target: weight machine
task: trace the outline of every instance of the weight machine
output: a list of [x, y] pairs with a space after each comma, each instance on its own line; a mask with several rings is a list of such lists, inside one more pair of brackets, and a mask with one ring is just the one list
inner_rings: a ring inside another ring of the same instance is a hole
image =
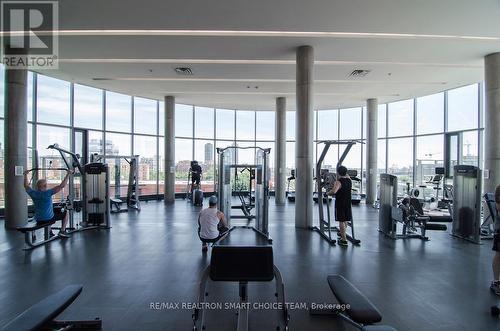
[[[138, 191], [139, 184], [138, 181], [139, 175], [138, 171], [139, 159], [139, 155], [123, 156], [125, 155], [106, 155], [92, 154], [91, 157], [92, 162], [104, 163], [108, 163], [108, 160], [114, 160], [114, 170], [115, 188], [114, 197], [110, 198], [110, 213], [126, 212], [131, 209], [139, 211], [141, 210]], [[129, 171], [126, 200], [124, 202], [121, 198], [121, 160], [124, 160], [129, 166]], [[121, 206], [125, 202], [128, 208], [122, 208]]]
[[[106, 228], [110, 228], [109, 212], [109, 170], [107, 166], [91, 163], [82, 165], [80, 161], [83, 157], [62, 147], [57, 144], [53, 144], [46, 148], [57, 151], [60, 155], [67, 169], [73, 170], [75, 174], [70, 174], [69, 181], [69, 193], [64, 204], [65, 209], [69, 212], [68, 226], [67, 228], [69, 233], [91, 229]], [[75, 222], [74, 213], [82, 211], [82, 223]], [[79, 179], [80, 185], [79, 200], [76, 199], [77, 189], [75, 183], [75, 179]]]
[[[247, 216], [235, 215], [230, 214], [233, 208], [232, 203], [234, 186], [231, 185], [232, 173], [237, 171], [237, 169], [254, 169], [255, 173], [254, 186], [255, 190], [254, 203], [255, 214], [251, 219], [255, 220], [254, 230], [262, 234], [271, 241], [268, 230], [269, 176], [269, 169], [268, 164], [270, 149], [265, 149], [258, 147], [238, 147], [233, 146], [224, 148], [217, 148], [217, 152], [219, 157], [217, 191], [219, 203], [219, 209], [225, 214], [229, 227], [231, 219], [245, 219], [250, 220]], [[252, 165], [246, 164], [238, 164], [235, 159], [238, 149], [256, 149], [256, 163]], [[234, 206], [239, 209], [239, 206]]]
[[[316, 180], [319, 214], [319, 226], [315, 226], [310, 229], [317, 232], [332, 245], [336, 243], [336, 239], [332, 238], [332, 232], [340, 233], [340, 229], [336, 226], [331, 226], [331, 217], [335, 218], [335, 213], [331, 214], [330, 209], [332, 203], [335, 210], [335, 198], [331, 199], [323, 199], [320, 198], [330, 190], [336, 180], [336, 173], [330, 173], [328, 169], [322, 169], [323, 162], [329, 150], [332, 145], [345, 145], [345, 148], [336, 165], [336, 169], [340, 166], [347, 156], [353, 146], [357, 143], [365, 143], [360, 140], [328, 140], [326, 141], [319, 141], [318, 144], [324, 144], [323, 150], [316, 165]], [[352, 244], [359, 245], [361, 241], [355, 238], [353, 219], [346, 223], [351, 229], [351, 235], [346, 234], [346, 237]], [[326, 220], [325, 218], [324, 207], [323, 207], [325, 200], [326, 200]]]

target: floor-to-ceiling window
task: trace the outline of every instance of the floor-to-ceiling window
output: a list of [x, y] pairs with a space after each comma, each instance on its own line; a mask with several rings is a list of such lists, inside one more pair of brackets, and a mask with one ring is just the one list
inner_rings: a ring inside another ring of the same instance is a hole
[[[165, 174], [164, 163], [164, 104], [155, 100], [131, 96], [64, 81], [30, 72], [28, 78], [28, 147], [35, 147], [38, 151], [40, 165], [56, 167], [62, 164], [58, 153], [45, 148], [53, 142], [70, 149], [72, 128], [81, 128], [89, 130], [89, 145], [90, 153], [114, 155], [139, 155], [139, 184], [142, 195], [162, 193]], [[435, 168], [443, 165], [444, 134], [448, 132], [460, 132], [462, 136], [461, 160], [464, 164], [481, 165], [483, 123], [480, 116], [483, 93], [479, 84], [473, 84], [444, 92], [412, 99], [379, 105], [378, 120], [378, 171], [398, 174], [401, 192], [405, 191], [407, 182], [410, 186], [425, 184], [435, 172]], [[239, 146], [271, 148], [270, 169], [274, 171], [275, 143], [275, 112], [271, 111], [216, 109], [199, 106], [176, 104], [175, 125], [176, 193], [186, 192], [189, 165], [192, 160], [198, 160], [204, 169], [203, 187], [206, 192], [214, 191], [217, 156], [216, 149], [235, 145]], [[362, 108], [319, 110], [314, 113], [314, 162], [321, 147], [317, 142], [323, 140], [349, 139], [366, 140], [366, 110]], [[295, 168], [295, 112], [289, 111], [286, 115], [287, 141], [286, 145], [287, 155], [286, 163], [287, 175]], [[358, 143], [349, 154], [344, 163], [348, 168], [357, 170], [361, 178], [365, 178], [366, 147]], [[119, 171], [122, 186], [128, 179], [128, 166], [122, 162], [117, 166], [111, 165], [111, 181], [114, 186], [115, 171]], [[324, 163], [325, 167], [334, 167], [342, 150], [333, 146]], [[0, 208], [4, 203], [3, 151], [0, 157]], [[49, 171], [42, 174], [52, 186], [61, 179], [61, 174], [56, 171]], [[241, 162], [253, 163], [255, 155], [252, 149], [238, 154]], [[4, 128], [4, 104], [0, 101], [0, 134]], [[0, 97], [3, 101], [4, 85], [0, 82]], [[274, 186], [274, 173], [271, 173], [271, 190]], [[0, 77], [4, 75], [3, 65], [0, 69]], [[3, 148], [3, 133], [0, 141], [2, 152]], [[123, 187], [120, 191], [125, 194], [127, 188]]]

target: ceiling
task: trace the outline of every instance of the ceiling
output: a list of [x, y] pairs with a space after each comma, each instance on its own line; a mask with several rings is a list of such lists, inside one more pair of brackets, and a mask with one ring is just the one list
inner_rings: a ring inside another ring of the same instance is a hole
[[[314, 47], [315, 58], [314, 79], [314, 108], [323, 109], [364, 105], [366, 99], [375, 97], [384, 102], [425, 95], [483, 80], [483, 59], [486, 54], [500, 51], [500, 0], [471, 1], [467, 0], [343, 0], [251, 0], [186, 0], [182, 1], [72, 0], [59, 2], [59, 47], [60, 69], [41, 72], [50, 76], [133, 95], [161, 99], [166, 95], [175, 95], [176, 102], [222, 108], [274, 110], [276, 97], [285, 96], [289, 110], [295, 109], [295, 56], [297, 46], [310, 45]], [[361, 79], [348, 77], [354, 69], [367, 69], [371, 72]], [[182, 76], [173, 71], [177, 67], [191, 67], [194, 76]]]

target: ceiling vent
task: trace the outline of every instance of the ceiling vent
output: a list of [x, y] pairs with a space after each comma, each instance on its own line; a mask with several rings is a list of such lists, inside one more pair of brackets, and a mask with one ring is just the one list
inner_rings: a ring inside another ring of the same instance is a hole
[[108, 81], [113, 80], [112, 78], [97, 77], [95, 78], [91, 78], [95, 81]]
[[365, 77], [369, 72], [370, 74], [370, 70], [359, 69], [355, 69], [357, 70], [354, 70], [350, 73], [349, 77], [358, 78]]
[[193, 75], [193, 72], [191, 68], [187, 67], [178, 67], [174, 69], [177, 74], [185, 76], [189, 76]]

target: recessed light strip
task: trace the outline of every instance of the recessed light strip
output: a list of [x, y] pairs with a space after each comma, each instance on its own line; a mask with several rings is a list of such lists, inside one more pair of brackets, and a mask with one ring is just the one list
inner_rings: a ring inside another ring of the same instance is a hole
[[[61, 36], [181, 36], [204, 37], [274, 37], [315, 38], [359, 38], [382, 39], [440, 39], [463, 40], [488, 41], [500, 41], [500, 37], [490, 36], [447, 35], [437, 34], [396, 33], [374, 32], [346, 32], [324, 31], [270, 31], [248, 30], [224, 30], [166, 29], [131, 29], [127, 30], [115, 29], [83, 29], [79, 30], [71, 29], [65, 29], [56, 31], [37, 31], [37, 34], [50, 34], [55, 33]], [[17, 35], [28, 35], [29, 31], [17, 31], [5, 32], [0, 32], [1, 36], [8, 34]]]
[[[253, 83], [257, 82], [272, 83], [295, 83], [295, 79], [273, 79], [237, 78], [236, 79], [230, 78], [183, 78], [177, 77], [173, 78], [159, 77], [97, 77], [92, 80], [101, 81], [154, 81], [159, 82], [163, 81], [166, 82], [230, 82]], [[395, 84], [399, 85], [401, 84], [416, 85], [443, 85], [447, 82], [417, 81], [393, 81], [377, 80], [355, 79], [347, 79], [343, 80], [337, 79], [317, 79], [313, 82], [321, 84], [332, 84], [336, 83], [369, 84], [377, 83], [386, 84]]]
[[[253, 65], [296, 65], [296, 60], [288, 60], [240, 59], [171, 59], [123, 58], [79, 58], [67, 59], [61, 58], [58, 63], [110, 63], [141, 64], [227, 64], [244, 65], [248, 64]], [[479, 64], [451, 63], [436, 63], [414, 62], [402, 62], [380, 61], [353, 61], [331, 60], [316, 60], [313, 64], [323, 66], [341, 66], [364, 65], [385, 65], [433, 67], [471, 68], [483, 68], [483, 65]]]

